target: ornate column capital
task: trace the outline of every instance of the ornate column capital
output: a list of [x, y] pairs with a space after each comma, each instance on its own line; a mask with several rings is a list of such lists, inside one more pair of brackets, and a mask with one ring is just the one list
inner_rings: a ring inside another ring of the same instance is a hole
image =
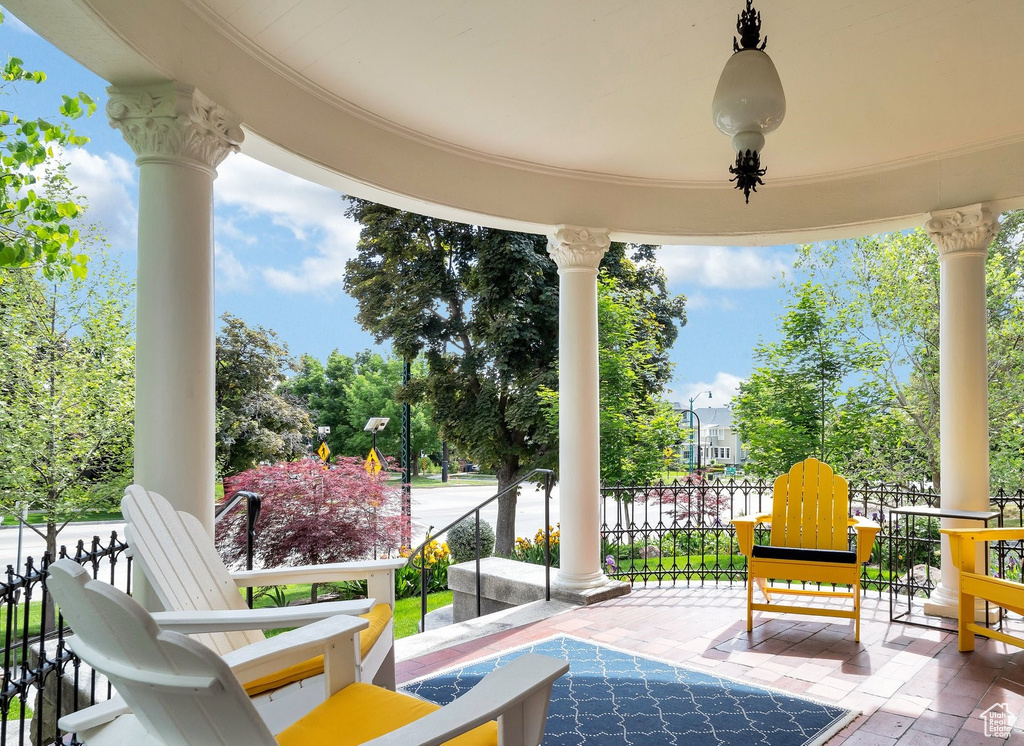
[[558, 225], [549, 238], [548, 253], [560, 270], [590, 270], [596, 272], [600, 262], [610, 246], [609, 230], [605, 229], [590, 229], [576, 226]]
[[241, 118], [229, 112], [191, 86], [168, 83], [151, 86], [129, 87], [107, 87], [109, 97], [106, 108], [111, 127], [119, 130], [138, 157], [138, 162], [161, 157], [181, 158], [214, 170], [229, 153], [237, 152], [244, 136], [240, 127]]
[[941, 259], [951, 256], [980, 255], [985, 256], [992, 241], [999, 229], [998, 215], [993, 215], [987, 206], [979, 203], [971, 206], [929, 213], [929, 218], [925, 224], [925, 229], [939, 250]]

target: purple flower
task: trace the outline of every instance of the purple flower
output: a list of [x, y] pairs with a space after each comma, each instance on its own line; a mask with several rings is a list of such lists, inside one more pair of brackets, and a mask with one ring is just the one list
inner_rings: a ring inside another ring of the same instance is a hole
[[858, 516], [862, 516], [863, 514], [861, 510], [859, 508], [855, 510], [855, 515]]
[[605, 559], [605, 563], [609, 568], [615, 569], [616, 567], [615, 559], [613, 555], [608, 555]]

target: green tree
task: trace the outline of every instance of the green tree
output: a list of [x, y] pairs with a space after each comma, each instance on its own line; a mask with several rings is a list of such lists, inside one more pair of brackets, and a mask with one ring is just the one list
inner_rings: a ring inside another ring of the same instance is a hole
[[[377, 437], [378, 447], [385, 456], [400, 458], [402, 404], [399, 399], [403, 363], [401, 359], [365, 350], [354, 357], [345, 356], [335, 351], [329, 356], [326, 367], [312, 356], [304, 355], [297, 374], [282, 386], [307, 404], [317, 424], [331, 427], [327, 442], [333, 455], [365, 457], [372, 445], [372, 435], [363, 429], [370, 417], [388, 417], [392, 421]], [[411, 410], [412, 448], [414, 454], [436, 452], [441, 448], [437, 428], [432, 424], [430, 404], [419, 403]], [[419, 358], [412, 363], [412, 376], [417, 379], [424, 378], [428, 373], [425, 359]]]
[[[601, 272], [598, 287], [598, 308], [600, 388], [601, 480], [607, 483], [648, 484], [656, 482], [665, 468], [665, 451], [679, 441], [680, 417], [661, 397], [665, 381], [671, 370], [657, 327], [659, 322], [651, 298], [657, 291], [651, 288], [625, 288], [606, 271]], [[551, 428], [557, 431], [558, 415], [558, 392], [545, 388], [540, 391]]]
[[[377, 444], [383, 455], [400, 459], [402, 404], [398, 397], [401, 387], [403, 360], [393, 356], [386, 357], [367, 351], [357, 356], [356, 374], [345, 388], [348, 401], [350, 434], [345, 445], [345, 455], [366, 456], [372, 445], [372, 435], [362, 429], [370, 417], [387, 417], [391, 420], [386, 428], [377, 437]], [[432, 422], [432, 411], [429, 402], [423, 401], [411, 407], [412, 452], [414, 457], [413, 474], [418, 473], [418, 454], [433, 453], [440, 451], [440, 440], [437, 429]], [[412, 361], [411, 376], [415, 379], [424, 379], [429, 375], [426, 361], [422, 357]]]
[[[66, 121], [93, 114], [97, 106], [89, 96], [81, 92], [75, 97], [64, 95], [58, 112], [62, 120], [54, 123], [42, 118], [24, 118], [6, 108], [0, 109], [0, 267], [21, 268], [40, 266], [47, 279], [59, 277], [70, 271], [79, 277], [85, 272], [86, 256], [75, 251], [80, 236], [74, 221], [82, 215], [83, 207], [70, 193], [41, 189], [39, 181], [63, 177], [59, 154], [62, 148], [84, 144], [89, 139], [75, 134]], [[19, 84], [42, 84], [46, 78], [45, 73], [26, 69], [22, 60], [10, 56], [0, 73], [0, 96], [16, 95]]]
[[359, 454], [346, 452], [346, 443], [355, 433], [350, 423], [348, 394], [344, 391], [355, 375], [355, 359], [340, 353], [335, 349], [328, 357], [325, 365], [311, 355], [305, 354], [301, 357], [296, 374], [281, 385], [281, 390], [294, 396], [307, 407], [316, 426], [329, 426], [332, 430], [326, 440], [332, 454], [353, 456]]
[[781, 321], [781, 341], [760, 344], [754, 350], [755, 361], [759, 364], [751, 376], [741, 384], [739, 394], [734, 403], [734, 415], [741, 437], [750, 456], [749, 469], [761, 477], [785, 473], [795, 463], [811, 455], [830, 464], [838, 472], [850, 474], [857, 453], [864, 448], [873, 418], [879, 409], [876, 389], [858, 379], [878, 365], [878, 356], [873, 346], [856, 340], [845, 315], [829, 308], [824, 290], [817, 284], [808, 282], [794, 288], [795, 297]]
[[4, 372], [0, 387], [0, 450], [3, 466], [0, 470], [0, 509], [12, 513], [18, 503], [44, 515], [44, 528], [29, 527], [45, 538], [47, 550], [54, 557], [58, 534], [78, 511], [92, 508], [105, 497], [96, 484], [130, 477], [134, 395], [134, 326], [131, 303], [133, 287], [110, 261], [103, 261], [86, 279], [78, 277], [47, 281], [33, 270], [0, 270], [0, 367]]
[[[427, 375], [401, 390], [399, 397], [431, 404], [441, 436], [451, 442], [459, 453], [495, 470], [501, 491], [530, 469], [556, 464], [557, 436], [550, 425], [537, 391], [557, 389], [558, 283], [556, 265], [548, 258], [546, 238], [447, 222], [403, 212], [364, 201], [352, 200], [347, 214], [363, 224], [357, 255], [346, 267], [346, 289], [359, 301], [359, 322], [381, 342], [389, 340], [397, 354], [414, 357], [422, 351], [427, 359]], [[683, 320], [683, 299], [670, 297], [664, 289], [664, 276], [645, 264], [641, 267], [626, 259], [627, 247], [614, 244], [602, 264], [623, 289], [638, 285], [653, 287], [654, 323], [644, 325], [644, 331], [662, 340], [662, 350], [676, 338], [675, 322]], [[495, 552], [507, 556], [513, 547], [516, 495], [510, 494], [499, 501]], [[644, 385], [654, 389], [668, 377], [667, 358], [645, 371]], [[640, 256], [653, 256], [653, 247], [633, 247]]]
[[[861, 340], [878, 346], [880, 363], [869, 374], [882, 399], [891, 403], [890, 417], [873, 430], [880, 441], [875, 452], [876, 475], [883, 474], [889, 479], [930, 479], [939, 487], [939, 252], [921, 229], [849, 241], [801, 246], [796, 267], [824, 286], [830, 307], [843, 309]], [[992, 487], [1018, 488], [1024, 468], [1024, 328], [1024, 210], [1001, 215], [1001, 229], [990, 248], [986, 264], [989, 380], [1000, 384], [989, 388], [989, 407]]]
[[285, 344], [278, 343], [276, 334], [259, 326], [251, 328], [235, 316], [225, 313], [222, 317], [223, 327], [216, 341], [217, 458], [222, 474], [231, 475], [254, 467], [260, 463], [296, 459], [306, 453], [308, 441], [315, 433], [309, 414], [299, 400], [279, 388], [286, 376], [285, 371], [294, 368]]
[[[381, 342], [389, 340], [396, 354], [414, 358], [422, 352], [427, 360], [427, 376], [416, 379], [398, 395], [414, 403], [429, 402], [441, 435], [454, 445], [457, 451], [494, 470], [502, 490], [532, 467], [553, 465], [556, 451], [536, 393], [540, 386], [556, 387], [557, 270], [546, 254], [546, 242], [542, 237], [492, 230], [433, 219], [354, 199], [346, 213], [363, 225], [356, 257], [346, 266], [346, 288], [359, 304], [358, 322]], [[495, 551], [508, 556], [514, 542], [515, 494], [500, 499]]]

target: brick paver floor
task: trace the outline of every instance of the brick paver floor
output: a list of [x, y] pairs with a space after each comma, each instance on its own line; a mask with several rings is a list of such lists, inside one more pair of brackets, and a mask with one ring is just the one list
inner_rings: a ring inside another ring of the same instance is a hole
[[862, 711], [862, 715], [828, 742], [833, 745], [883, 745], [917, 746], [1024, 744], [1024, 730], [1014, 729], [1007, 739], [984, 736], [983, 711], [995, 704], [1006, 703], [1011, 719], [1024, 729], [1024, 651], [979, 637], [975, 653], [960, 654], [955, 634], [889, 622], [888, 597], [865, 599], [860, 643], [854, 643], [852, 621], [814, 617], [755, 613], [754, 631], [745, 632], [745, 593], [738, 585], [698, 588], [636, 587], [630, 595], [570, 612], [533, 624], [398, 663], [399, 682], [436, 670], [557, 634], [569, 634], [709, 671], [794, 692]]

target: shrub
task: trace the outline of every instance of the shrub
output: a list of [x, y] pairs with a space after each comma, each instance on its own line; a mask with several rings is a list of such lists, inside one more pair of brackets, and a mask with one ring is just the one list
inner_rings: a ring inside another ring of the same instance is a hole
[[[477, 555], [476, 538], [476, 522], [474, 518], [468, 518], [453, 526], [448, 532], [448, 546], [453, 564], [475, 560]], [[495, 536], [492, 528], [487, 521], [480, 520], [480, 557], [489, 557], [493, 551]]]
[[[255, 560], [263, 566], [315, 564], [389, 556], [399, 548], [404, 520], [401, 515], [399, 489], [388, 485], [385, 472], [370, 476], [359, 458], [339, 458], [330, 470], [325, 470], [318, 462], [307, 460], [262, 466], [225, 479], [225, 494], [229, 496], [240, 490], [252, 491], [262, 496], [262, 509], [256, 525]], [[217, 547], [227, 564], [239, 567], [245, 558], [245, 510], [237, 508], [217, 525]]]

